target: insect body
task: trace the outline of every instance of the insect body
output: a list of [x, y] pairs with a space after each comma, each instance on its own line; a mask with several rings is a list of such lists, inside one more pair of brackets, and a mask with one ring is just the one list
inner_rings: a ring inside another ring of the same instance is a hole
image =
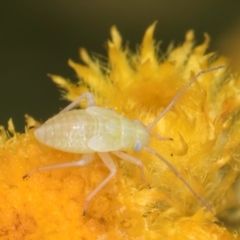
[[[88, 203], [113, 177], [116, 172], [116, 167], [109, 153], [113, 154], [120, 158], [135, 164], [139, 167], [142, 179], [146, 182], [142, 162], [138, 159], [122, 151], [132, 149], [137, 152], [143, 149], [156, 156], [166, 164], [172, 171], [188, 188], [201, 203], [210, 211], [214, 214], [210, 205], [198, 194], [195, 191], [169, 161], [149, 146], [150, 140], [150, 135], [154, 136], [161, 140], [161, 137], [152, 131], [151, 129], [171, 108], [183, 93], [201, 74], [223, 68], [221, 66], [210, 69], [201, 71], [179, 92], [165, 109], [153, 122], [146, 126], [137, 120], [133, 121], [122, 116], [111, 110], [96, 106], [94, 99], [91, 93], [85, 93], [79, 97], [54, 117], [45, 122], [44, 124], [35, 130], [35, 136], [40, 142], [50, 147], [69, 152], [84, 154], [79, 161], [49, 166], [45, 166], [34, 169], [24, 176], [23, 178], [27, 177], [36, 172], [39, 171], [77, 166], [83, 166], [91, 162], [94, 158], [94, 153], [98, 154], [99, 156], [110, 171], [110, 173], [86, 198], [82, 214], [86, 214]], [[87, 108], [84, 110], [72, 110], [82, 99], [87, 99]]]
[[136, 147], [140, 147], [138, 143], [140, 140], [142, 146], [146, 146], [150, 141], [149, 133], [144, 126], [136, 121], [134, 122], [118, 114], [114, 111], [96, 106], [91, 106], [86, 109], [67, 111], [61, 113], [50, 119], [37, 129], [35, 131], [36, 138], [41, 142], [54, 148], [64, 151], [76, 153], [108, 152], [113, 151], [135, 149]]

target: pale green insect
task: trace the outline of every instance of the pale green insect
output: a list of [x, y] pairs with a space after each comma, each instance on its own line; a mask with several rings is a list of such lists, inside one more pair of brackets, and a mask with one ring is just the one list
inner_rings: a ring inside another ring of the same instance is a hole
[[[186, 186], [194, 195], [210, 212], [214, 213], [211, 207], [190, 185], [182, 176], [170, 162], [152, 148], [148, 146], [150, 142], [150, 135], [151, 135], [162, 141], [162, 138], [151, 130], [154, 125], [168, 112], [178, 99], [197, 79], [201, 74], [217, 70], [224, 67], [219, 65], [218, 67], [212, 68], [199, 72], [173, 99], [165, 109], [153, 122], [146, 126], [137, 120], [133, 121], [118, 114], [115, 111], [96, 106], [94, 98], [92, 94], [88, 92], [81, 95], [58, 114], [46, 122], [35, 130], [35, 137], [42, 143], [50, 147], [63, 151], [75, 153], [82, 153], [84, 154], [79, 161], [54, 165], [40, 167], [31, 171], [24, 176], [25, 178], [38, 171], [78, 166], [84, 166], [91, 162], [94, 158], [96, 152], [110, 171], [110, 174], [87, 196], [83, 209], [83, 215], [87, 210], [89, 201], [113, 178], [116, 172], [116, 167], [109, 153], [139, 166], [142, 179], [146, 182], [142, 161], [124, 152], [131, 149], [137, 152], [143, 149], [156, 156], [166, 164], [171, 170]], [[71, 110], [83, 99], [87, 99], [87, 108], [83, 109]]]

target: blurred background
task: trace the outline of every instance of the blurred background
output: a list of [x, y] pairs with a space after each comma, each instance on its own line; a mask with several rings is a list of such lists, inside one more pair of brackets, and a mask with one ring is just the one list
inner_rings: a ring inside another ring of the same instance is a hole
[[156, 40], [162, 41], [161, 49], [165, 51], [167, 47], [174, 39], [175, 45], [183, 42], [187, 30], [194, 29], [196, 34], [196, 43], [201, 43], [203, 39], [203, 33], [208, 32], [212, 39], [209, 51], [216, 51], [232, 59], [237, 69], [240, 58], [240, 16], [240, 1], [225, 1], [203, 0], [199, 1], [175, 0], [141, 0], [132, 0], [128, 1], [120, 0], [107, 1], [61, 0], [50, 0], [32, 1], [28, 0], [16, 1], [2, 1], [0, 11], [0, 123], [6, 127], [8, 119], [12, 117], [17, 130], [24, 131], [24, 114], [27, 113], [38, 120], [44, 121], [54, 114], [58, 113], [61, 108], [67, 105], [66, 101], [61, 100], [59, 91], [53, 82], [47, 77], [47, 73], [57, 74], [77, 81], [76, 73], [66, 64], [69, 58], [80, 62], [78, 54], [79, 47], [84, 47], [90, 52], [98, 53], [106, 56], [106, 42], [110, 37], [109, 30], [113, 23], [117, 26], [126, 43], [135, 51], [137, 44], [140, 44], [145, 30], [153, 21], [158, 20], [155, 36]]

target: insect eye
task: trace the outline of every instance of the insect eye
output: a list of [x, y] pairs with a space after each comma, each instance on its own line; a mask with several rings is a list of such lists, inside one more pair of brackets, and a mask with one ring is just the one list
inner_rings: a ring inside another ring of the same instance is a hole
[[133, 148], [135, 152], [137, 152], [141, 150], [143, 146], [141, 141], [139, 140], [138, 139], [135, 143]]

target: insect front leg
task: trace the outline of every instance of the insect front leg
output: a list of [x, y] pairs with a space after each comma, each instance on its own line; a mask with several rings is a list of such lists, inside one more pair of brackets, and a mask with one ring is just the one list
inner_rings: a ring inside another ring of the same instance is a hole
[[98, 152], [98, 154], [104, 163], [110, 171], [110, 173], [107, 178], [104, 179], [88, 196], [85, 201], [83, 211], [83, 215], [85, 215], [88, 207], [88, 204], [91, 200], [106, 184], [113, 178], [116, 173], [116, 167], [112, 159], [109, 155], [108, 153], [102, 153]]
[[144, 171], [143, 164], [139, 159], [132, 156], [123, 152], [119, 151], [115, 151], [111, 153], [115, 155], [118, 157], [134, 164], [138, 166], [140, 170], [141, 179], [148, 185], [149, 185], [149, 184], [146, 179], [145, 176]]
[[94, 154], [86, 154], [78, 161], [71, 162], [58, 164], [54, 165], [45, 166], [34, 169], [25, 175], [24, 174], [23, 179], [27, 178], [28, 177], [37, 172], [41, 171], [57, 169], [61, 168], [74, 167], [84, 166], [90, 163], [94, 158]]
[[87, 93], [84, 93], [81, 95], [75, 100], [66, 107], [61, 111], [59, 112], [62, 113], [68, 111], [75, 107], [78, 103], [84, 99], [88, 100], [87, 101], [87, 107], [94, 106], [96, 105], [95, 99], [93, 95], [89, 92], [85, 92]]

